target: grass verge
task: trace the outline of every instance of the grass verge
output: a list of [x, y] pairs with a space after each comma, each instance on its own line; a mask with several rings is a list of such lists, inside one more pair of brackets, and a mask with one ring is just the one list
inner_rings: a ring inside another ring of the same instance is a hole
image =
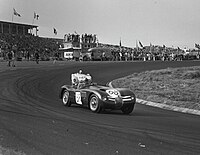
[[114, 80], [112, 83], [115, 87], [124, 87], [129, 88], [134, 91], [137, 97], [138, 98], [158, 103], [166, 103], [164, 104], [180, 107], [198, 110], [200, 110], [200, 66], [195, 66], [193, 67], [171, 68], [170, 68], [159, 70], [148, 71], [140, 73], [135, 73], [126, 77]]

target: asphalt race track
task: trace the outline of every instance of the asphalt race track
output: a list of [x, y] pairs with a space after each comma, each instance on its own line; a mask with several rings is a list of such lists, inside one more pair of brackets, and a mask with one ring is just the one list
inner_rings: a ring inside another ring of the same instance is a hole
[[125, 115], [120, 111], [107, 111], [101, 114], [92, 113], [89, 109], [76, 106], [68, 108], [63, 106], [60, 99], [58, 98], [60, 87], [64, 84], [70, 84], [70, 74], [76, 72], [82, 68], [83, 72], [90, 73], [93, 77], [93, 81], [104, 84], [114, 79], [128, 75], [137, 72], [161, 68], [200, 65], [200, 61], [185, 61], [181, 62], [90, 62], [74, 62], [40, 65], [32, 67], [25, 67], [3, 70], [0, 74], [0, 145], [4, 147], [21, 151], [29, 155], [51, 154], [56, 155], [79, 154], [83, 155], [108, 154], [110, 155], [119, 154], [123, 155], [128, 154], [189, 154], [200, 154], [200, 116], [193, 115], [170, 111], [138, 104], [136, 104], [134, 111], [129, 115]]

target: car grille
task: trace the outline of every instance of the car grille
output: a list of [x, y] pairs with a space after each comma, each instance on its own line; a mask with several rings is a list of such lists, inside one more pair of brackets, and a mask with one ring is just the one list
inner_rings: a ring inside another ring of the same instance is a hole
[[[134, 97], [132, 96], [123, 96], [121, 97], [123, 102], [130, 101], [134, 99]], [[115, 102], [116, 100], [116, 98], [114, 98], [108, 97], [108, 100], [111, 101]]]
[[133, 100], [132, 96], [122, 96], [122, 100], [125, 101], [129, 101]]

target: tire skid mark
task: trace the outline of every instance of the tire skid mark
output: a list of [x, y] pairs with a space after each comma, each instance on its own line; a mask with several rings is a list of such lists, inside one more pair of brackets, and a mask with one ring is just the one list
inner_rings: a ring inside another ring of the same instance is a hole
[[[24, 104], [24, 106], [28, 108], [29, 110], [29, 108], [33, 108], [34, 109], [30, 109], [33, 110], [36, 112], [40, 112], [41, 113], [47, 108], [38, 103], [38, 99], [34, 97], [36, 96], [32, 95], [35, 94], [35, 91], [37, 87], [37, 80], [34, 76], [30, 75], [30, 77], [26, 78], [28, 77], [23, 77], [16, 81], [15, 83], [16, 87], [15, 89], [20, 91], [16, 91], [19, 98]], [[29, 79], [28, 81], [26, 80]], [[27, 88], [28, 85], [28, 90]], [[28, 105], [29, 107], [26, 106]]]
[[[42, 93], [39, 88], [39, 84], [40, 79], [37, 76], [31, 75], [28, 76], [24, 76], [20, 78], [17, 80], [16, 81], [14, 85], [15, 85], [16, 94], [19, 100], [23, 102], [20, 102], [20, 106], [22, 107], [29, 112], [30, 112], [35, 112], [37, 116], [39, 112], [40, 115], [41, 113], [43, 117], [51, 116], [52, 114], [57, 115], [64, 117], [66, 117], [66, 115], [64, 112], [62, 113], [59, 111], [51, 108], [53, 107], [48, 105], [49, 104], [43, 104], [49, 102], [49, 100], [46, 100], [43, 96], [42, 98]], [[41, 105], [41, 100], [44, 101]], [[54, 78], [53, 76], [52, 78]], [[37, 99], [36, 97], [37, 95]], [[27, 113], [29, 114], [31, 113]]]
[[[37, 113], [35, 116], [39, 115], [38, 114], [38, 111], [42, 109], [41, 107], [45, 108], [42, 106], [41, 106], [35, 102], [33, 102], [33, 98], [35, 97], [30, 98], [32, 92], [31, 91], [32, 88], [29, 89], [27, 93], [27, 89], [24, 89], [24, 86], [28, 85], [29, 87], [30, 83], [28, 82], [33, 82], [33, 80], [31, 80], [35, 78], [35, 76], [30, 74], [26, 75], [23, 74], [22, 78], [15, 74], [12, 74], [12, 78], [17, 79], [13, 81], [15, 82], [9, 82], [10, 80], [8, 82], [5, 79], [4, 83], [7, 82], [6, 86], [1, 92], [1, 95], [0, 100], [3, 101], [4, 104], [0, 104], [3, 105], [5, 107], [7, 107], [4, 111], [23, 114], [21, 113], [23, 113], [27, 115], [31, 115], [29, 114], [35, 112]], [[32, 83], [31, 86], [34, 86]], [[2, 108], [1, 110], [3, 110]]]

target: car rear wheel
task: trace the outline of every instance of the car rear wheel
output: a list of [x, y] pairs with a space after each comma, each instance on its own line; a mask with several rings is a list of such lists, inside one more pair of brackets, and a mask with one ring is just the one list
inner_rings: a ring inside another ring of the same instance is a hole
[[94, 95], [91, 95], [89, 103], [90, 110], [93, 112], [100, 113], [101, 112], [101, 108], [99, 103], [99, 99], [98, 96], [97, 96], [93, 94]]
[[124, 114], [129, 114], [133, 111], [134, 107], [134, 104], [130, 104], [129, 106], [122, 107], [121, 109]]
[[66, 90], [64, 90], [62, 98], [63, 105], [66, 106], [70, 107], [71, 105], [69, 97], [69, 92]]

